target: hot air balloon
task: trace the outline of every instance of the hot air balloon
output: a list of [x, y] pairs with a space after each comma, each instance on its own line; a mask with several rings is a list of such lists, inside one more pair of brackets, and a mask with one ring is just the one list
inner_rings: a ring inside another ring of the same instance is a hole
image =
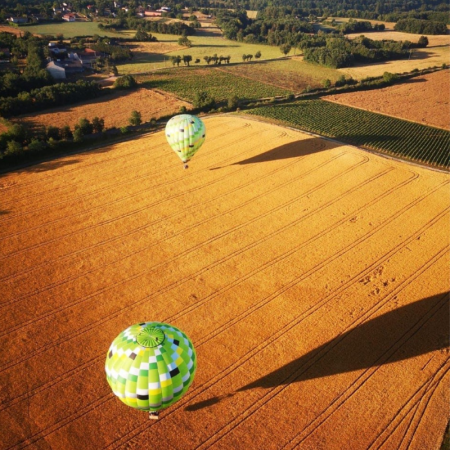
[[187, 163], [199, 149], [205, 140], [205, 126], [201, 119], [195, 116], [187, 114], [181, 114], [173, 117], [168, 121], [165, 129], [166, 137], [170, 146], [180, 158], [184, 164], [184, 169], [188, 168]]
[[145, 322], [130, 326], [116, 337], [109, 348], [106, 359], [105, 368], [107, 380], [113, 392], [122, 402], [131, 407], [149, 412], [149, 417], [157, 419], [160, 410], [171, 405], [180, 399], [186, 392], [193, 381], [197, 366], [196, 353], [192, 343], [182, 331], [171, 325], [159, 322]]

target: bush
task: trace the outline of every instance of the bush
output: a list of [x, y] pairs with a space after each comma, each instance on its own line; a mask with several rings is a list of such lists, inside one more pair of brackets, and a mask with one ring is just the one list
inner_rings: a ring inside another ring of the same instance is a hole
[[384, 72], [383, 76], [383, 80], [387, 83], [391, 83], [395, 82], [398, 78], [398, 75], [390, 73], [391, 72]]
[[72, 138], [73, 136], [70, 126], [66, 125], [62, 127], [60, 131], [61, 139], [66, 140], [68, 140]]
[[104, 127], [104, 119], [102, 118], [94, 117], [92, 120], [92, 124], [93, 132], [96, 133], [100, 133], [103, 131]]
[[180, 114], [184, 114], [188, 112], [187, 111], [186, 105], [185, 107], [184, 105], [180, 107], [179, 112]]
[[15, 155], [20, 154], [24, 151], [23, 150], [22, 144], [14, 140], [12, 140], [7, 142], [7, 147], [4, 154], [7, 155]]
[[28, 146], [28, 150], [34, 152], [38, 152], [43, 150], [46, 148], [46, 144], [43, 142], [35, 138], [33, 138], [29, 144]]
[[84, 118], [81, 118], [78, 125], [75, 125], [75, 129], [79, 129], [82, 131], [83, 135], [92, 134], [93, 132], [93, 126], [88, 119]]
[[426, 48], [429, 43], [428, 38], [425, 36], [421, 36], [418, 41], [418, 46], [422, 48]]
[[13, 124], [8, 130], [7, 134], [10, 139], [19, 142], [24, 142], [28, 137], [28, 132], [24, 125], [20, 124]]
[[216, 103], [215, 99], [207, 92], [205, 91], [201, 91], [196, 93], [193, 104], [195, 109], [199, 109], [203, 111], [208, 111], [216, 107]]
[[129, 128], [126, 126], [124, 126], [120, 128], [121, 133], [123, 134], [127, 134], [129, 132]]
[[118, 89], [131, 89], [136, 88], [138, 84], [133, 76], [129, 75], [125, 75], [116, 79], [113, 85], [113, 88]]
[[130, 125], [135, 126], [136, 126], [140, 125], [142, 121], [141, 117], [141, 113], [139, 111], [133, 110], [129, 119], [129, 121]]
[[84, 139], [84, 134], [81, 129], [82, 128], [76, 128], [73, 133], [73, 138], [74, 142], [82, 142]]
[[46, 132], [46, 137], [47, 139], [52, 138], [58, 140], [60, 139], [60, 130], [58, 127], [52, 126], [51, 125], [47, 127]]
[[235, 95], [234, 95], [228, 98], [228, 100], [227, 105], [229, 110], [235, 110], [238, 106], [239, 102], [239, 98]]

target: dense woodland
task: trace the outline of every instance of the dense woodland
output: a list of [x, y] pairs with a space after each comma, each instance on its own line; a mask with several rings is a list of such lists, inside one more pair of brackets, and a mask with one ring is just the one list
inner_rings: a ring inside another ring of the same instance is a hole
[[380, 41], [375, 41], [363, 36], [359, 38], [351, 40], [340, 36], [318, 36], [314, 37], [309, 37], [301, 42], [300, 46], [304, 52], [304, 60], [334, 68], [348, 67], [352, 65], [356, 62], [363, 63], [370, 63], [384, 61], [394, 59], [400, 59], [409, 57], [409, 42], [399, 42], [390, 40]]
[[[278, 8], [283, 16], [304, 17], [312, 16], [321, 17], [332, 16], [395, 21], [406, 18], [412, 18], [437, 21], [450, 24], [450, 5], [444, 0], [291, 0], [187, 0], [181, 4], [174, 0], [151, 2], [143, 0], [121, 0], [122, 4], [133, 8], [150, 5], [155, 9], [165, 6], [171, 7], [174, 13], [183, 7], [199, 9], [204, 8], [210, 8], [212, 14], [217, 9], [242, 9], [263, 11], [269, 7]], [[27, 13], [39, 14], [45, 17], [52, 18], [54, 1], [26, 0], [2, 0], [2, 5], [0, 11], [0, 21], [5, 20], [8, 14], [13, 14], [20, 16]], [[74, 0], [70, 2], [74, 10], [86, 13], [88, 5], [94, 5], [101, 12], [114, 6], [112, 0]]]

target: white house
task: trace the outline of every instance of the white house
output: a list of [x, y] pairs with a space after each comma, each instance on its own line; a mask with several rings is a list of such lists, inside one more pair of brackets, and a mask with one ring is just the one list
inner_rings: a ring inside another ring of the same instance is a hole
[[29, 19], [22, 17], [11, 17], [7, 20], [10, 22], [18, 24], [25, 23], [27, 23], [27, 20]]
[[65, 68], [53, 61], [52, 61], [47, 64], [46, 69], [55, 80], [62, 79], [66, 79], [66, 72]]

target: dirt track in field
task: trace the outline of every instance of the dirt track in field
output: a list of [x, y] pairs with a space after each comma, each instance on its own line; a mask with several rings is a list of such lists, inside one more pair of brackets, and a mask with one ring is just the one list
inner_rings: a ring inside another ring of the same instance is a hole
[[[448, 292], [450, 175], [397, 162], [285, 128], [233, 116], [206, 118], [207, 140], [186, 171], [166, 143], [163, 132], [44, 163], [1, 176], [0, 243], [1, 312], [0, 343], [0, 449], [144, 449], [208, 449], [397, 450], [401, 448], [438, 450], [449, 416]], [[183, 400], [162, 413], [159, 421], [149, 421], [146, 414], [123, 405], [111, 392], [104, 375], [104, 362], [109, 344], [126, 326], [146, 320], [166, 321], [184, 330], [197, 348], [198, 363], [197, 377]]]
[[426, 125], [433, 126], [450, 130], [450, 75], [448, 70], [443, 70], [411, 79], [404, 83], [381, 89], [326, 96], [321, 99], [392, 116], [416, 122]]

